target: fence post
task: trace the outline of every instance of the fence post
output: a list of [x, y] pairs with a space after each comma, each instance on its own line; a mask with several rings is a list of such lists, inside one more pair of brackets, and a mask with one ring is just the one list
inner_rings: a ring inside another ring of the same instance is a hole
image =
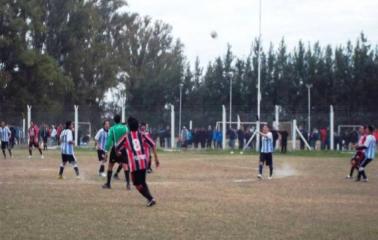
[[330, 105], [330, 137], [329, 135], [330, 139], [330, 150], [334, 150], [334, 112], [333, 105]]
[[174, 149], [175, 147], [175, 113], [174, 106], [175, 105], [171, 104], [171, 148]]
[[226, 109], [224, 105], [222, 105], [222, 149], [225, 150], [226, 148]]
[[26, 122], [25, 117], [23, 117], [22, 122], [23, 129], [23, 133], [22, 138], [24, 142], [26, 138]]
[[31, 125], [31, 111], [32, 107], [31, 105], [27, 105], [27, 129], [25, 132], [27, 139], [28, 137], [27, 143], [29, 143], [29, 138], [27, 134], [26, 135], [26, 131], [30, 131], [29, 130], [31, 126], [30, 123]]
[[292, 150], [296, 150], [296, 140], [297, 136], [296, 138], [297, 121], [296, 119], [293, 120], [292, 133]]
[[193, 124], [192, 120], [190, 120], [189, 123], [189, 130], [192, 130]]
[[79, 141], [78, 137], [79, 127], [79, 115], [78, 110], [79, 106], [78, 105], [74, 105], [74, 112], [75, 110], [74, 120], [75, 124], [74, 122], [75, 128], [74, 134], [75, 142], [75, 146], [78, 146]]
[[275, 106], [275, 115], [274, 128], [273, 126], [274, 130], [279, 130], [279, 114], [280, 106], [276, 105]]
[[237, 130], [240, 130], [241, 126], [241, 121], [239, 113], [237, 116]]
[[125, 123], [126, 121], [125, 109], [125, 105], [123, 103], [121, 110], [121, 119], [122, 123]]

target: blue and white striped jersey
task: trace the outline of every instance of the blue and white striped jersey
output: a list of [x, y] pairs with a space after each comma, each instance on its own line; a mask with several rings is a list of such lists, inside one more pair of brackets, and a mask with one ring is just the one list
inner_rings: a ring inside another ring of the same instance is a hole
[[10, 136], [11, 136], [11, 132], [9, 128], [7, 127], [3, 127], [5, 128], [0, 128], [0, 141], [3, 142], [9, 142]]
[[101, 128], [97, 133], [95, 137], [95, 139], [97, 142], [97, 146], [99, 150], [101, 150], [105, 151], [105, 147], [107, 140], [108, 135], [108, 131], [107, 131], [103, 128]]
[[61, 133], [60, 137], [61, 145], [61, 153], [63, 154], [70, 155], [74, 155], [73, 142], [73, 135], [72, 130], [68, 129], [64, 129]]
[[271, 132], [268, 132], [266, 136], [262, 136], [261, 145], [261, 153], [272, 153], [273, 151], [273, 136]]
[[368, 135], [366, 138], [365, 142], [364, 144], [366, 148], [365, 151], [365, 155], [367, 159], [373, 159], [375, 158], [376, 144], [376, 140], [374, 136], [372, 135]]

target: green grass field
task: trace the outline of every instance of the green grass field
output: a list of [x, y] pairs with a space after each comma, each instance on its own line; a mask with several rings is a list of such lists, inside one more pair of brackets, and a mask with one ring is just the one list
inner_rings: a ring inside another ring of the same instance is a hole
[[256, 179], [258, 155], [249, 155], [188, 152], [160, 153], [161, 168], [148, 176], [151, 191], [159, 203], [152, 208], [145, 208], [146, 201], [133, 188], [131, 192], [126, 191], [122, 180], [114, 182], [112, 191], [100, 189], [104, 180], [96, 175], [98, 165], [95, 152], [81, 150], [77, 155], [83, 179], [75, 179], [72, 168], [68, 166], [65, 171], [65, 180], [57, 180], [57, 173], [60, 160], [58, 151], [48, 151], [42, 161], [36, 154], [32, 160], [27, 159], [26, 150], [17, 150], [13, 159], [4, 161], [0, 156], [0, 239], [102, 239], [279, 239], [378, 239], [378, 164], [372, 161], [367, 170], [369, 183], [358, 183], [344, 179], [349, 168], [349, 155], [323, 154], [274, 155], [276, 173], [274, 179], [260, 181]]

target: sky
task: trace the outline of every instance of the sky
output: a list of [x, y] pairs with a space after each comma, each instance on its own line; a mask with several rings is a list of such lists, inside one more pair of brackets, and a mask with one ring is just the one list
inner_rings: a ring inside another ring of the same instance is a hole
[[[198, 55], [203, 66], [220, 55], [224, 55], [227, 48], [227, 43], [231, 44], [234, 54], [238, 57], [244, 58], [249, 54], [253, 40], [258, 36], [259, 8], [259, 0], [133, 0], [127, 0], [129, 7], [129, 11], [136, 12], [142, 15], [148, 15], [157, 20], [161, 20], [173, 26], [173, 34], [175, 38], [180, 38], [185, 46], [185, 54], [192, 64]], [[349, 40], [355, 41], [362, 30], [373, 45], [378, 44], [378, 0], [269, 0], [262, 0], [262, 40], [265, 48], [269, 47], [270, 41], [276, 47], [284, 36], [289, 49], [293, 49], [301, 39], [306, 43], [319, 41], [323, 45], [330, 44], [334, 46], [344, 44]], [[211, 31], [216, 31], [219, 36], [215, 39], [211, 39]]]

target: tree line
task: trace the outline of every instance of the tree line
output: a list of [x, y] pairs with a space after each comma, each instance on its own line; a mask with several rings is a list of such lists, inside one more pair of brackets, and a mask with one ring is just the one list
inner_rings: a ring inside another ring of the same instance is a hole
[[307, 96], [306, 84], [312, 84], [312, 100], [314, 112], [327, 111], [329, 104], [351, 116], [355, 113], [374, 112], [376, 108], [374, 99], [378, 99], [378, 46], [370, 44], [362, 32], [356, 41], [333, 47], [329, 45], [323, 46], [319, 43], [311, 44], [300, 41], [293, 50], [289, 50], [283, 38], [276, 48], [272, 43], [268, 49], [262, 49], [255, 38], [247, 58], [242, 59], [234, 55], [230, 45], [225, 53], [207, 64], [200, 63], [199, 58], [191, 64], [185, 56], [183, 43], [173, 36], [171, 26], [161, 21], [155, 21], [149, 17], [130, 12], [126, 2], [121, 0], [0, 0], [0, 107], [2, 113], [24, 113], [26, 104], [30, 104], [44, 112], [61, 117], [62, 113], [76, 104], [87, 110], [88, 119], [98, 118], [98, 113], [114, 111], [117, 105], [105, 99], [105, 93], [110, 89], [123, 84], [129, 113], [138, 114], [150, 121], [170, 118], [161, 113], [167, 103], [174, 104], [178, 110], [179, 100], [179, 85], [183, 84], [183, 106], [185, 110], [184, 119], [205, 120], [210, 122], [220, 119], [220, 108], [222, 104], [228, 106], [230, 82], [232, 80], [234, 113], [244, 113], [250, 117], [256, 112], [257, 58], [260, 48], [262, 52], [262, 117], [272, 117], [266, 113], [272, 113], [275, 105], [279, 105], [289, 114], [297, 114], [306, 112]]

